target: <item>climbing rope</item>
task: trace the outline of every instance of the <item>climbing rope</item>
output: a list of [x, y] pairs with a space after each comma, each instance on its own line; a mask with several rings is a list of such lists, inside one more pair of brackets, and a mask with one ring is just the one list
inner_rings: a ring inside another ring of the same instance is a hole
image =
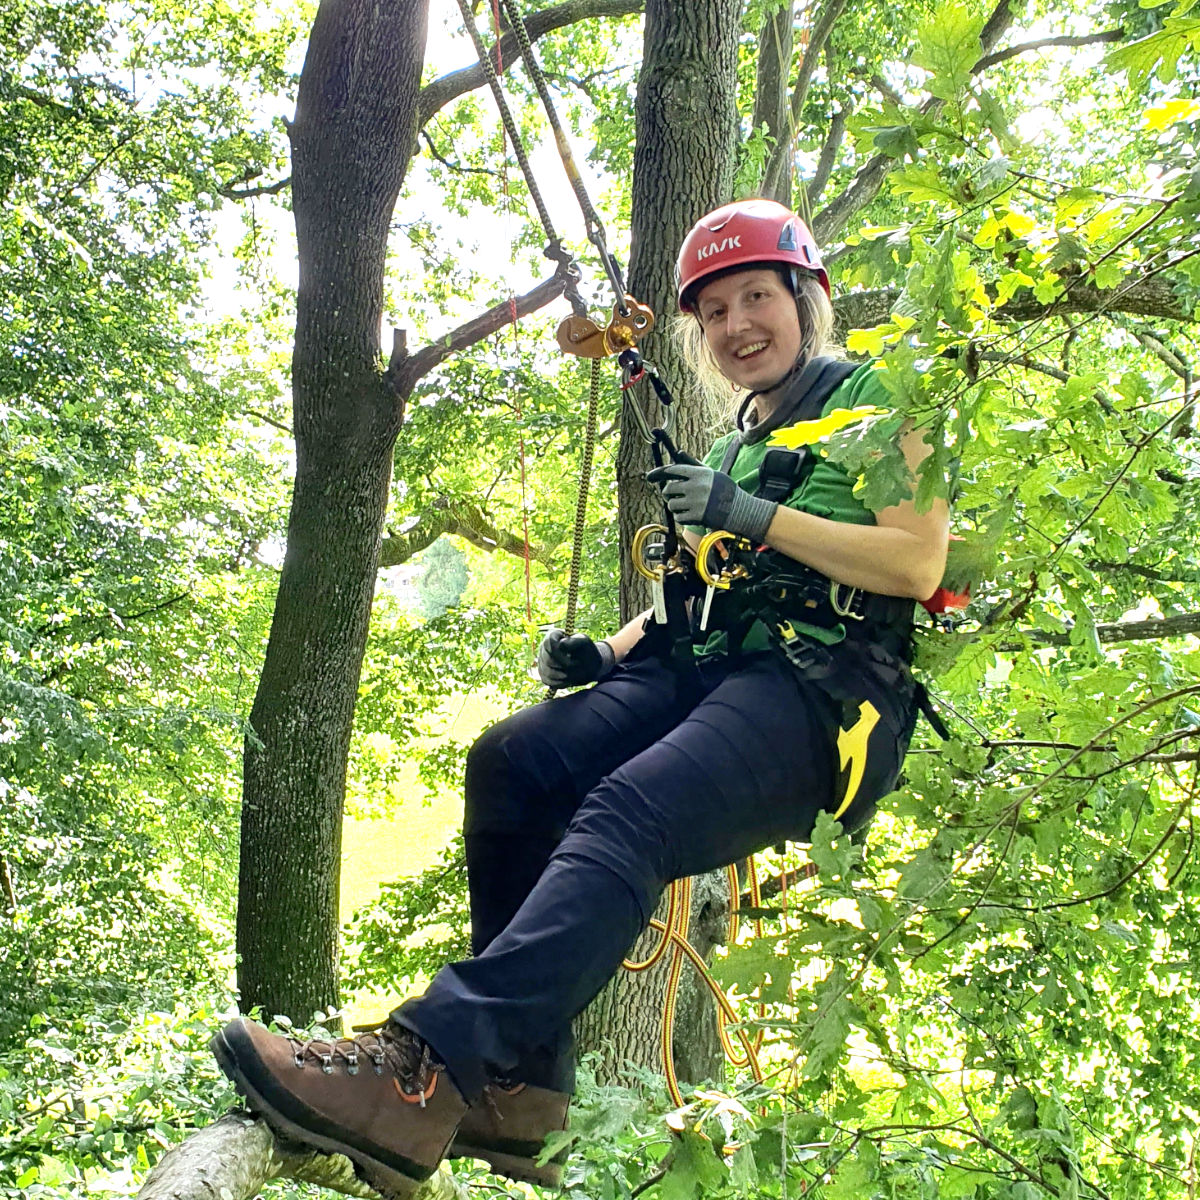
[[626, 315], [626, 300], [625, 285], [618, 265], [607, 249], [604, 228], [599, 215], [591, 202], [574, 158], [570, 142], [560, 121], [544, 76], [533, 52], [526, 27], [514, 0], [497, 0], [502, 6], [515, 35], [528, 72], [546, 112], [565, 171], [583, 214], [588, 237], [597, 250], [615, 296], [620, 315]]
[[596, 438], [598, 409], [601, 382], [599, 358], [592, 358], [590, 368], [590, 387], [583, 448], [580, 465], [580, 478], [573, 531], [571, 564], [568, 581], [566, 612], [564, 622], [564, 631], [569, 635], [575, 632], [578, 597], [586, 523], [586, 515]]

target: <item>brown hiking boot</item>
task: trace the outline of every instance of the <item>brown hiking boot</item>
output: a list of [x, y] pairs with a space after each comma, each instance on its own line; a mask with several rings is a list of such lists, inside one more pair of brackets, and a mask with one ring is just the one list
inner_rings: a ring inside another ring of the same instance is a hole
[[559, 1186], [567, 1153], [565, 1148], [544, 1164], [537, 1163], [547, 1134], [566, 1129], [570, 1095], [521, 1083], [512, 1088], [492, 1083], [485, 1093], [484, 1104], [470, 1108], [459, 1126], [449, 1151], [451, 1158], [474, 1158], [486, 1161], [495, 1173], [514, 1180], [552, 1186]]
[[344, 1154], [352, 1160], [359, 1175], [383, 1195], [404, 1200], [436, 1169], [468, 1107], [423, 1040], [391, 1022], [378, 1032], [332, 1041], [306, 1041], [274, 1034], [240, 1017], [225, 1027], [210, 1043], [219, 1064], [257, 1114], [280, 1136], [326, 1152]]

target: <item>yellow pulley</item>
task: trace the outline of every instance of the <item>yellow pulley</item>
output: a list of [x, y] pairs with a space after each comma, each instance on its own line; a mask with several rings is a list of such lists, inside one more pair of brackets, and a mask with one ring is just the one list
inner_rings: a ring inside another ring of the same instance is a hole
[[574, 315], [565, 318], [559, 325], [556, 336], [558, 344], [563, 351], [580, 357], [596, 359], [618, 354], [635, 346], [638, 340], [654, 329], [655, 315], [649, 307], [641, 304], [626, 292], [623, 302], [614, 307], [611, 318], [606, 327], [602, 327], [586, 316]]

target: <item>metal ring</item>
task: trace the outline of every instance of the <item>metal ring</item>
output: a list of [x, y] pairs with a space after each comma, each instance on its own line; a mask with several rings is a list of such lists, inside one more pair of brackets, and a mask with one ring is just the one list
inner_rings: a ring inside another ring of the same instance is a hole
[[723, 590], [731, 587], [731, 578], [725, 574], [724, 567], [714, 576], [709, 572], [707, 564], [709, 552], [713, 549], [724, 539], [732, 539], [736, 536], [727, 530], [715, 530], [708, 533], [700, 541], [696, 549], [695, 560], [696, 570], [701, 579], [707, 586]]
[[634, 535], [630, 552], [632, 564], [637, 573], [651, 582], [661, 581], [665, 574], [665, 564], [659, 566], [653, 571], [646, 565], [644, 555], [645, 548], [649, 538], [659, 533], [665, 537], [669, 534], [667, 528], [660, 524], [648, 524], [639, 528]]

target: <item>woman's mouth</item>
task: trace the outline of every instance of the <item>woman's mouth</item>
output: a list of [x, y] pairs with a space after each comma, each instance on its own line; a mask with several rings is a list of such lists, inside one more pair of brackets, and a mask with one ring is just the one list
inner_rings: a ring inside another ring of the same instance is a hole
[[735, 351], [735, 357], [739, 360], [744, 360], [767, 348], [769, 343], [766, 341], [759, 341], [746, 346], [742, 347]]

